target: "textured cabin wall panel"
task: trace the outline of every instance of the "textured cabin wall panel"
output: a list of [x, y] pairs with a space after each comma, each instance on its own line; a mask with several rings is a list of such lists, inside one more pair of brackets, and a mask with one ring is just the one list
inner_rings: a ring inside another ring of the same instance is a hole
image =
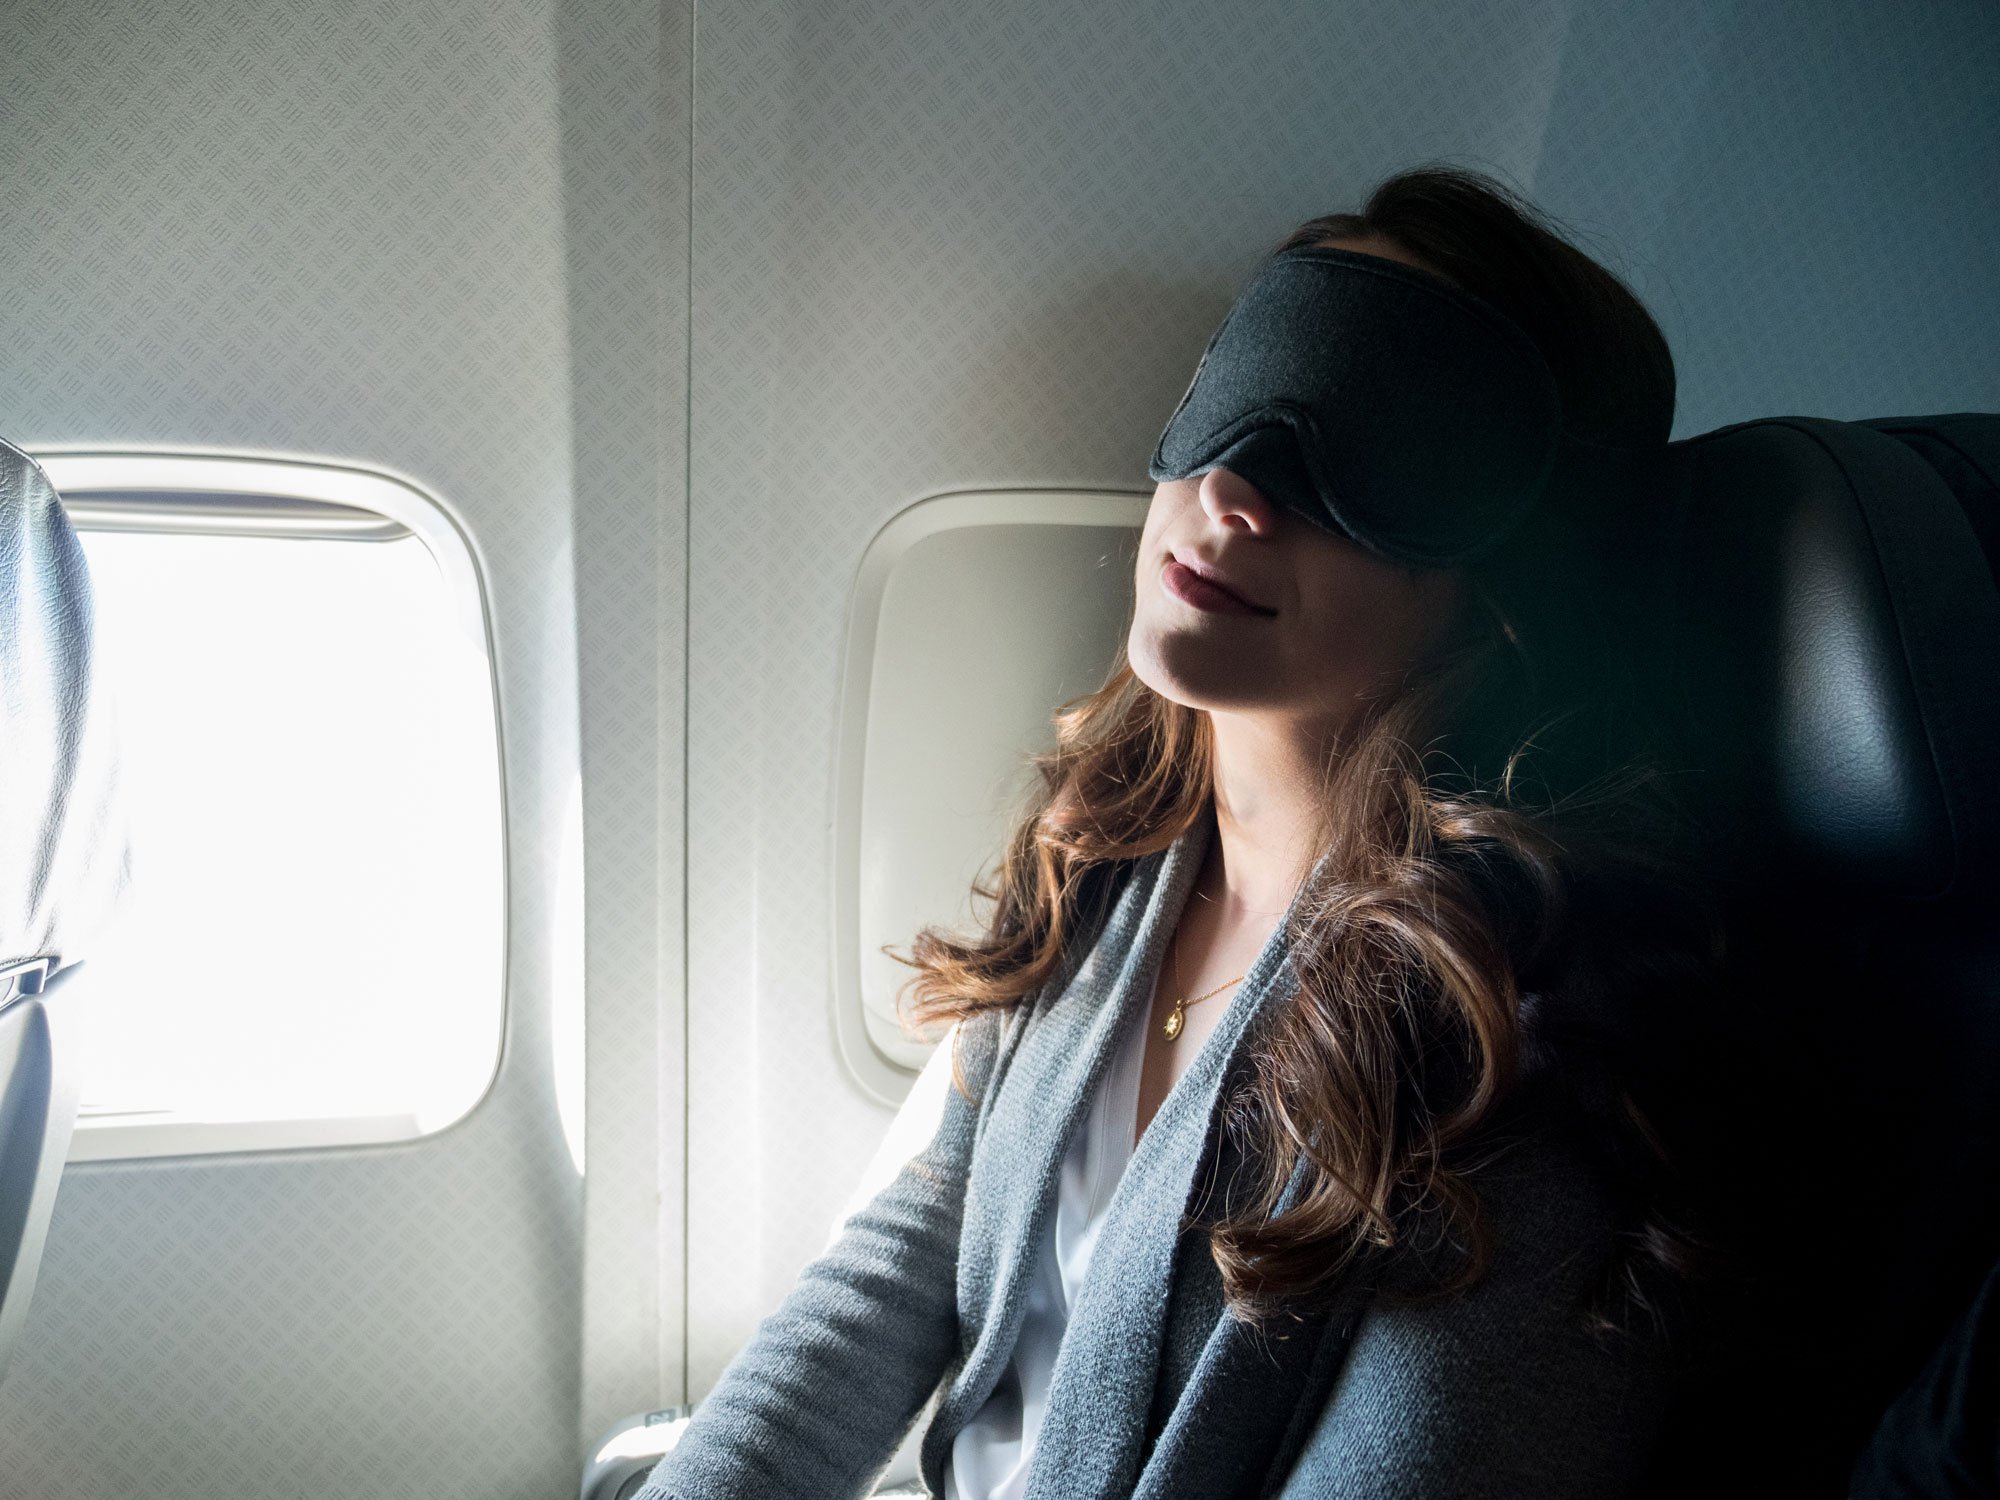
[[2000, 405], [1988, 337], [1994, 318], [1996, 11], [1972, 0], [1945, 6], [1607, 0], [1413, 5], [1014, 0], [968, 7], [885, 0], [719, 0], [698, 12], [694, 165], [689, 689], [690, 1387], [698, 1395], [811, 1256], [886, 1119], [842, 1075], [829, 1022], [829, 770], [847, 586], [868, 539], [897, 510], [939, 490], [1027, 485], [1148, 488], [1144, 463], [1214, 323], [1259, 254], [1300, 218], [1355, 203], [1380, 175], [1433, 154], [1500, 171], [1583, 232], [1653, 305], [1681, 361], [1680, 434], [1790, 409], [1844, 416]]
[[1678, 311], [1667, 327], [1683, 369], [1682, 434], [1765, 414], [1802, 413], [1842, 419], [2000, 407], [2000, 360], [1994, 357], [1993, 331], [2000, 321], [2000, 88], [2000, 8], [1974, 0], [1918, 7], [1794, 1], [1780, 6], [1734, 5], [1719, 29], [1713, 71], [1694, 120], [1684, 165], [1650, 251], [1672, 289]]
[[1577, 6], [1542, 158], [1530, 185], [1540, 202], [1591, 233], [1647, 299], [1671, 341], [1681, 377], [1677, 437], [1756, 417], [1792, 413], [1848, 418], [2000, 407], [2000, 362], [1992, 358], [1990, 330], [2000, 325], [2000, 176], [1991, 167], [2000, 157], [2000, 10], [1980, 0], [1911, 7], [1846, 0], [1660, 6], [1628, 1]]
[[683, 1275], [682, 856], [688, 127], [692, 17], [688, 5], [619, 0], [564, 6], [560, 16], [572, 373], [584, 848], [586, 852], [585, 1216], [581, 1440], [588, 1444], [618, 1418], [681, 1400]]
[[[678, 1393], [679, 1195], [659, 1192], [659, 1162], [678, 1173], [680, 1105], [679, 1023], [659, 995], [678, 986], [679, 551], [684, 520], [686, 9], [630, 0], [431, 0], [427, 3], [0, 3], [0, 388], [12, 441], [206, 444], [351, 459], [407, 472], [453, 506], [477, 547], [491, 597], [507, 761], [511, 903], [506, 1054], [492, 1096], [445, 1134], [401, 1147], [84, 1167], [65, 1181], [24, 1346], [0, 1395], [0, 1497], [207, 1497], [285, 1490], [372, 1497], [539, 1497], [574, 1492], [579, 1430]], [[608, 1010], [585, 1064], [602, 1087], [585, 1129], [615, 1190], [585, 1199], [556, 1115], [551, 1001], [572, 976], [556, 969], [585, 884], [596, 906], [581, 965]], [[563, 870], [581, 760], [591, 773], [587, 882]], [[590, 513], [572, 540], [572, 487]], [[590, 668], [578, 683], [579, 628]]]

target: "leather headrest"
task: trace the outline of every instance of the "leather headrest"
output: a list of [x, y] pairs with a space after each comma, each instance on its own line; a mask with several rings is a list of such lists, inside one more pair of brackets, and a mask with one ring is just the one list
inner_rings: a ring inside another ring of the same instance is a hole
[[1917, 453], [1939, 474], [1958, 500], [1978, 538], [1990, 569], [2000, 580], [2000, 417], [1983, 413], [1962, 413], [1936, 416], [1871, 419], [1859, 424], [1888, 433]]
[[[53, 972], [82, 957], [89, 939], [107, 918], [124, 882], [126, 845], [114, 802], [115, 769], [109, 719], [93, 676], [92, 596], [82, 549], [43, 470], [25, 453], [0, 440], [0, 972], [42, 959]], [[32, 975], [0, 983], [0, 1002], [14, 988], [31, 991], [39, 986]]]
[[1679, 529], [1666, 562], [1664, 648], [1673, 662], [1689, 764], [1702, 783], [1690, 802], [1713, 824], [1734, 870], [1868, 896], [1944, 901], [1991, 889], [2000, 847], [2000, 595], [1968, 503], [1915, 446], [1877, 427], [1970, 424], [1991, 441], [2000, 417], [1886, 419], [1875, 426], [1790, 416], [1739, 424], [1669, 445], [1666, 493]]

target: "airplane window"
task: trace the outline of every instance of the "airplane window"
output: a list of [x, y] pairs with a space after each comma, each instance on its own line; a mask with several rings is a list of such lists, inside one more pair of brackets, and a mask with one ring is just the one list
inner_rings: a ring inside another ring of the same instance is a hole
[[836, 785], [834, 900], [836, 929], [835, 1035], [855, 1081], [884, 1104], [900, 1103], [935, 1043], [905, 1036], [896, 1015], [896, 1000], [911, 971], [881, 951], [884, 944], [905, 950], [912, 934], [926, 924], [962, 925], [972, 913], [970, 886], [1005, 834], [1008, 816], [1031, 779], [1025, 757], [1052, 744], [1051, 707], [1099, 686], [1124, 637], [1136, 543], [1148, 497], [1113, 492], [991, 491], [935, 496], [899, 513], [873, 539], [858, 568], [851, 608]]
[[503, 1000], [504, 887], [501, 785], [491, 666], [470, 555], [441, 512], [404, 484], [351, 471], [240, 462], [206, 476], [258, 491], [185, 488], [201, 476], [157, 457], [129, 459], [122, 471], [41, 455], [76, 524], [92, 571], [102, 666], [113, 686], [133, 855], [131, 901], [105, 956], [93, 962], [78, 1024], [86, 1032], [81, 1121], [71, 1159], [413, 1138], [460, 1119], [486, 1090], [499, 1056]]

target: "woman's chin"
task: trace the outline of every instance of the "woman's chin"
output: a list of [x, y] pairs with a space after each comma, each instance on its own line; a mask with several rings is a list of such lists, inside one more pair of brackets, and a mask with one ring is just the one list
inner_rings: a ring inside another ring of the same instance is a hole
[[1171, 638], [1164, 640], [1154, 638], [1143, 643], [1136, 639], [1128, 642], [1128, 660], [1138, 679], [1162, 697], [1188, 708], [1213, 712], [1255, 712], [1273, 709], [1267, 695], [1256, 692], [1255, 673], [1248, 672], [1241, 653], [1218, 650], [1215, 643]]

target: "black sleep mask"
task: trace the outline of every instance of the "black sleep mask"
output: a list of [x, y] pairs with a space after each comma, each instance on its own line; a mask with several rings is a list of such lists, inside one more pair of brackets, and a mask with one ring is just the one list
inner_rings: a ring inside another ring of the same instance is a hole
[[1499, 545], [1578, 455], [1591, 462], [1612, 451], [1565, 435], [1555, 377], [1528, 336], [1496, 308], [1426, 272], [1372, 255], [1310, 245], [1272, 256], [1242, 292], [1213, 337], [1148, 466], [1153, 480], [1183, 479], [1220, 466], [1240, 475], [1270, 499], [1400, 564], [1430, 566], [1459, 564]]

